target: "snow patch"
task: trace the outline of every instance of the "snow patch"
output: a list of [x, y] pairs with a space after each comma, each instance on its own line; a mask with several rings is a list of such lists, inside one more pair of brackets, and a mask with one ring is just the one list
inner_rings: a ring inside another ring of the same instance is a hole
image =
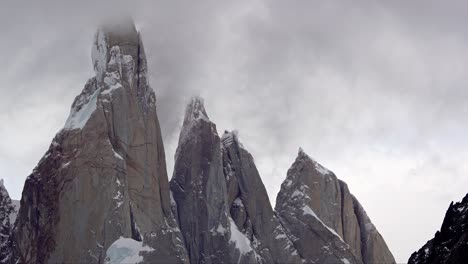
[[345, 264], [350, 264], [349, 260], [345, 258], [342, 258], [341, 261]]
[[75, 106], [71, 111], [70, 115], [67, 120], [65, 124], [64, 129], [82, 129], [86, 124], [89, 119], [96, 109], [97, 105], [97, 99], [100, 89], [96, 89], [96, 90], [90, 97], [89, 101], [83, 105], [81, 107], [77, 112]]
[[113, 149], [114, 156], [119, 159], [124, 160], [122, 156], [114, 150]]
[[296, 196], [300, 197], [305, 196], [303, 195], [305, 194], [298, 190], [296, 190], [292, 193], [291, 198], [297, 197]]
[[221, 223], [220, 223], [217, 228], [216, 230], [218, 233], [225, 234], [226, 232], [226, 228], [221, 225]]
[[235, 205], [240, 207], [244, 207], [242, 200], [238, 197], [233, 201], [233, 205]]
[[116, 195], [113, 199], [117, 202], [116, 208], [119, 208], [123, 203], [123, 196], [121, 192], [119, 191], [121, 190], [119, 190]]
[[62, 169], [68, 167], [70, 165], [71, 161], [70, 161], [68, 162], [67, 162], [63, 164], [62, 164], [60, 168]]
[[288, 237], [284, 234], [278, 234], [276, 237], [276, 239], [281, 239], [286, 238]]
[[430, 255], [429, 254], [429, 248], [425, 248], [424, 251], [426, 256]]
[[253, 250], [248, 239], [244, 234], [239, 231], [236, 225], [233, 220], [229, 217], [230, 225], [231, 236], [230, 237], [230, 243], [233, 243], [239, 251], [241, 255], [244, 255], [248, 253], [253, 251]]
[[104, 94], [109, 94], [115, 90], [116, 90], [123, 87], [120, 82], [120, 76], [118, 72], [106, 72], [106, 76], [104, 78], [104, 84], [109, 88], [105, 90], [101, 93]]
[[302, 208], [303, 212], [303, 215], [310, 215], [317, 219], [323, 226], [327, 228], [330, 232], [336, 236], [342, 241], [344, 242], [343, 240], [335, 230], [329, 227], [324, 223], [323, 222], [315, 213], [308, 205], [304, 205]]
[[154, 249], [146, 245], [144, 247], [143, 243], [129, 238], [121, 237], [113, 243], [109, 247], [106, 252], [106, 263], [110, 263], [114, 264], [121, 263], [138, 263], [143, 261], [143, 256], [140, 255], [140, 252], [149, 252], [154, 250]]
[[323, 175], [327, 175], [331, 173], [330, 170], [329, 170], [318, 163], [316, 161], [314, 165], [315, 167], [315, 168], [319, 173]]

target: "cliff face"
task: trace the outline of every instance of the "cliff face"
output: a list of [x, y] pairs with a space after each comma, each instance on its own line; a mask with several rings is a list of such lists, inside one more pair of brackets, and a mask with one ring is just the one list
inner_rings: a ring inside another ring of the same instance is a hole
[[451, 203], [447, 211], [440, 230], [436, 232], [435, 237], [427, 242], [422, 248], [412, 254], [408, 262], [411, 264], [426, 264], [431, 263], [435, 264], [442, 263], [446, 264], [451, 263], [466, 263], [468, 260], [468, 193], [461, 202]]
[[148, 259], [156, 257], [159, 261], [174, 262], [188, 262], [181, 235], [171, 212], [169, 190], [162, 139], [156, 111], [155, 93], [148, 85], [146, 59], [141, 39], [131, 20], [116, 24], [103, 26], [97, 31], [92, 51], [92, 59], [96, 76], [90, 79], [73, 103], [69, 117], [64, 127], [56, 136], [46, 153], [25, 183], [17, 223], [13, 237], [17, 258], [23, 263], [74, 262], [102, 263], [106, 257], [106, 251], [118, 238], [130, 238], [136, 241], [142, 241], [150, 247], [144, 254]]
[[0, 181], [0, 263], [6, 263], [10, 261], [12, 250], [12, 245], [10, 239], [9, 239], [11, 234], [14, 222], [14, 217], [16, 213], [14, 205], [3, 183], [3, 178]]
[[220, 138], [217, 133], [215, 124], [210, 121], [204, 107], [203, 102], [200, 98], [194, 98], [187, 107], [175, 159], [174, 173], [171, 182], [171, 188], [176, 205], [179, 224], [185, 239], [185, 244], [189, 254], [191, 263], [256, 263], [256, 255], [248, 239], [238, 230], [229, 214], [228, 200], [226, 182], [223, 172]]
[[223, 160], [223, 168], [226, 179], [228, 192], [228, 204], [230, 213], [238, 229], [251, 241], [254, 248], [261, 258], [262, 262], [269, 263], [300, 263], [301, 259], [273, 211], [266, 190], [254, 163], [254, 159], [238, 140], [237, 132], [225, 132], [222, 138]]
[[333, 173], [313, 160], [300, 149], [298, 156], [288, 172], [287, 177], [282, 185], [276, 201], [276, 210], [281, 222], [292, 238], [293, 242], [301, 256], [308, 261], [322, 263], [347, 263], [396, 263], [384, 241], [371, 222], [360, 204], [350, 193], [346, 184], [338, 179]]

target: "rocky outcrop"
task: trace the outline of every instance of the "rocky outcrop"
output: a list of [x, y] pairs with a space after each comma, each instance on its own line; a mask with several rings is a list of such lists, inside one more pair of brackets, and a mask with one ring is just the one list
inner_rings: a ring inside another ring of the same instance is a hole
[[9, 195], [3, 183], [3, 178], [0, 181], [0, 263], [5, 263], [9, 262], [12, 255], [12, 245], [10, 239], [9, 239], [13, 228], [14, 220], [13, 218], [16, 213], [15, 208]]
[[202, 99], [194, 97], [187, 107], [178, 146], [175, 157], [175, 166], [171, 184], [171, 189], [176, 206], [178, 221], [185, 239], [185, 243], [191, 263], [256, 263], [256, 253], [253, 249], [250, 242], [243, 233], [239, 231], [229, 213], [228, 197], [225, 177], [223, 173], [222, 153], [220, 139], [217, 133], [215, 124], [210, 121], [204, 107]]
[[395, 263], [394, 258], [380, 235], [357, 200], [350, 193], [346, 184], [338, 179], [332, 172], [322, 166], [312, 159], [300, 149], [296, 160], [288, 171], [286, 180], [282, 184], [276, 202], [275, 210], [281, 222], [289, 234], [301, 257], [310, 262], [325, 263], [363, 263], [367, 264], [376, 263]]
[[146, 60], [141, 38], [131, 21], [125, 21], [103, 26], [97, 31], [92, 51], [92, 60], [96, 76], [90, 79], [73, 103], [69, 117], [63, 129], [57, 134], [45, 155], [25, 182], [16, 226], [12, 239], [15, 244], [15, 254], [21, 263], [61, 263], [68, 262], [103, 263], [105, 259], [113, 263], [117, 262], [113, 257], [121, 255], [105, 252], [114, 245], [128, 239], [143, 246], [133, 254], [145, 262], [175, 263], [180, 262], [188, 263], [188, 259], [181, 235], [171, 211], [169, 189], [163, 144], [157, 115], [155, 94], [148, 82]]
[[451, 203], [447, 211], [440, 230], [435, 233], [435, 237], [427, 242], [422, 248], [412, 254], [408, 263], [413, 264], [442, 264], [468, 263], [468, 193], [461, 202]]
[[257, 170], [252, 156], [243, 146], [239, 141], [236, 131], [230, 132], [226, 131], [222, 137], [223, 163], [223, 169], [227, 184], [228, 196], [228, 204], [230, 213], [238, 229], [251, 241], [254, 248], [261, 257], [262, 262], [267, 263], [301, 263], [301, 259], [298, 254], [292, 243], [287, 236], [279, 221], [275, 215], [270, 203], [269, 198], [263, 183]]

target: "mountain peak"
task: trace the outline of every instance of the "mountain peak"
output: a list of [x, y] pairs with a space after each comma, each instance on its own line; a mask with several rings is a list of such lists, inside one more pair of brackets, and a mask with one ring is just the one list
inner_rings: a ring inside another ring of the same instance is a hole
[[206, 112], [204, 105], [204, 99], [200, 97], [196, 96], [195, 96], [193, 97], [192, 97], [189, 103], [186, 108], [185, 116], [185, 120], [189, 121], [194, 120], [196, 121], [199, 120], [209, 121], [209, 118]]
[[[105, 24], [97, 30], [92, 51], [92, 57], [96, 76], [90, 79], [74, 102], [64, 128], [56, 135], [47, 152], [25, 183], [22, 199], [24, 203], [19, 212], [13, 236], [15, 255], [20, 263], [62, 263], [67, 262], [104, 263], [107, 253], [112, 254], [112, 244], [119, 246], [120, 236], [140, 242], [155, 250], [145, 255], [146, 262], [184, 263], [187, 258], [181, 235], [171, 211], [171, 207], [163, 143], [156, 108], [156, 96], [148, 81], [146, 58], [140, 36], [131, 20], [124, 19], [120, 21]], [[74, 220], [78, 216], [87, 223]], [[66, 237], [60, 232], [66, 232]]]
[[331, 171], [330, 171], [308, 155], [303, 149], [304, 148], [300, 147], [299, 146], [298, 153], [296, 160], [294, 164], [308, 163], [313, 165], [313, 166], [319, 173], [323, 175], [327, 175], [331, 173]]
[[[140, 36], [131, 18], [123, 18], [121, 19], [115, 19], [107, 21], [100, 26], [95, 33], [92, 51], [92, 61], [98, 82], [102, 82], [109, 67], [114, 68], [120, 68], [119, 72], [122, 76], [121, 64], [123, 61], [133, 65], [132, 68], [134, 68], [134, 64], [138, 62], [140, 46]], [[126, 54], [128, 58], [119, 58], [120, 54]]]
[[298, 152], [298, 157], [309, 157], [304, 151], [302, 147], [299, 147]]

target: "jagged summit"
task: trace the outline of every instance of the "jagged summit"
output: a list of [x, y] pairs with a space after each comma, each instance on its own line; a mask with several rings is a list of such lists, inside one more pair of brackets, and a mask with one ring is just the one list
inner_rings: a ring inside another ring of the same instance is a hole
[[100, 26], [95, 35], [91, 53], [93, 67], [96, 75], [88, 81], [81, 94], [77, 96], [72, 105], [69, 116], [64, 127], [64, 130], [83, 129], [91, 117], [95, 112], [99, 105], [106, 107], [113, 107], [118, 101], [114, 100], [114, 94], [123, 92], [124, 91], [135, 97], [142, 114], [146, 116], [151, 109], [155, 106], [156, 98], [153, 89], [149, 86], [147, 74], [147, 64], [143, 46], [139, 32], [136, 29], [131, 19], [125, 18], [113, 24], [108, 23]]
[[315, 160], [308, 155], [303, 149], [302, 147], [299, 147], [297, 156], [295, 161], [292, 167], [299, 166], [310, 166], [314, 167], [317, 172], [318, 173], [325, 176], [331, 174], [332, 172], [320, 164]]
[[100, 25], [95, 34], [92, 50], [92, 61], [97, 79], [99, 83], [103, 80], [107, 67], [112, 55], [115, 55], [116, 51], [112, 52], [111, 49], [114, 47], [118, 47], [120, 52], [129, 56], [130, 56], [127, 60], [133, 59], [133, 62], [138, 62], [139, 54], [140, 37], [133, 22], [130, 18], [126, 18], [122, 19], [114, 19], [113, 22], [108, 21]]
[[[187, 141], [194, 140], [201, 129], [207, 129], [214, 135], [218, 136], [216, 129], [216, 125], [210, 121], [206, 112], [204, 104], [204, 100], [200, 97], [194, 96], [187, 105], [185, 110], [185, 114], [183, 123], [179, 138], [179, 145]], [[178, 151], [176, 151], [176, 156], [178, 155]]]
[[455, 203], [451, 202], [444, 218], [440, 231], [436, 231], [434, 238], [430, 240], [420, 249], [412, 254], [408, 262], [411, 264], [428, 264], [451, 263], [465, 263], [468, 258], [468, 194], [459, 202]]
[[185, 120], [188, 121], [196, 121], [200, 120], [209, 121], [209, 118], [206, 112], [204, 104], [204, 99], [200, 97], [196, 96], [195, 96], [193, 97], [192, 97], [186, 108], [185, 116]]
[[180, 228], [185, 238], [185, 243], [191, 263], [255, 263], [256, 254], [252, 247], [250, 242], [236, 226], [229, 214], [225, 178], [223, 171], [222, 151], [221, 142], [216, 130], [216, 125], [208, 119], [202, 99], [198, 97], [193, 97], [187, 106], [183, 125], [175, 157], [175, 163], [173, 176], [171, 180], [171, 189], [177, 210], [176, 214], [179, 221]]

